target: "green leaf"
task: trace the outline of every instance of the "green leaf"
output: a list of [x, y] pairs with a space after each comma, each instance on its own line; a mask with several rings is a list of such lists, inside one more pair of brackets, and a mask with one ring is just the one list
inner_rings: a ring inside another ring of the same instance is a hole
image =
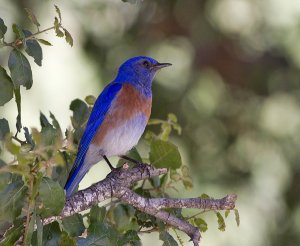
[[50, 112], [50, 117], [52, 120], [52, 124], [55, 128], [55, 129], [60, 131], [61, 135], [62, 134], [60, 125], [59, 124], [57, 120], [54, 115]]
[[170, 173], [170, 178], [175, 181], [179, 181], [181, 179], [181, 175], [174, 170], [171, 170]]
[[182, 180], [183, 186], [184, 184], [185, 189], [192, 189], [193, 187], [193, 182], [191, 177], [183, 177]]
[[225, 213], [225, 218], [227, 218], [230, 213], [230, 210], [226, 210]]
[[26, 38], [25, 37], [24, 33], [23, 33], [21, 28], [16, 24], [13, 24], [12, 27], [14, 33], [16, 34], [17, 38], [22, 39]]
[[32, 73], [30, 65], [27, 59], [19, 50], [15, 49], [13, 49], [10, 53], [8, 62], [8, 66], [10, 70], [12, 80], [15, 86], [16, 87], [22, 85], [26, 87], [26, 89], [30, 89], [32, 85], [33, 81], [32, 77]]
[[32, 23], [38, 27], [40, 26], [40, 24], [37, 19], [35, 15], [33, 13], [31, 9], [27, 8], [25, 8], [25, 10], [27, 13], [28, 17], [31, 21]]
[[73, 39], [70, 33], [64, 28], [63, 27], [66, 42], [72, 47], [73, 45]]
[[13, 97], [13, 84], [10, 77], [7, 75], [6, 70], [2, 67], [0, 65], [0, 89], [1, 87], [0, 94], [0, 106], [2, 106], [6, 103], [10, 101]]
[[34, 212], [30, 219], [30, 221], [28, 227], [27, 233], [26, 233], [24, 242], [24, 246], [29, 246], [31, 245], [31, 241], [34, 229], [34, 227], [36, 220], [36, 215]]
[[[139, 153], [135, 147], [131, 149], [126, 155], [126, 156], [131, 158], [139, 162], [142, 162], [142, 159]], [[128, 161], [121, 158], [120, 158], [118, 162], [117, 167], [118, 167], [122, 166], [126, 161], [128, 164]]]
[[[52, 223], [44, 226], [43, 228], [42, 239], [42, 245], [45, 246], [53, 246], [60, 245], [60, 242], [62, 235], [59, 224], [56, 221]], [[35, 231], [33, 235], [32, 244], [33, 245], [37, 245], [37, 232]]]
[[[26, 46], [25, 50], [28, 55], [34, 58], [34, 62], [38, 65], [41, 66], [42, 64], [43, 55], [41, 46], [40, 45], [35, 39], [30, 39], [26, 40]], [[32, 35], [32, 33], [31, 32], [27, 30], [23, 30], [25, 37], [28, 37]]]
[[2, 18], [0, 18], [0, 38], [1, 40], [4, 36], [7, 30], [7, 27], [4, 22]]
[[160, 135], [160, 138], [165, 141], [168, 141], [170, 134], [172, 130], [171, 126], [168, 122], [164, 122], [161, 126], [162, 131]]
[[85, 102], [89, 105], [93, 106], [94, 105], [96, 101], [96, 97], [92, 95], [89, 95], [85, 97]]
[[22, 180], [18, 180], [16, 181], [11, 183], [7, 185], [5, 189], [0, 192], [0, 221], [4, 221], [13, 222], [21, 213], [26, 196], [27, 187], [24, 184]]
[[43, 128], [52, 127], [52, 126], [49, 122], [46, 116], [41, 112], [40, 113], [40, 124], [42, 128], [43, 130]]
[[218, 220], [217, 219], [218, 225], [218, 229], [221, 231], [225, 231], [226, 227], [225, 221], [223, 217], [220, 212], [216, 212], [216, 213]]
[[49, 41], [42, 39], [37, 39], [38, 41], [39, 42], [44, 45], [48, 46], [52, 46], [52, 45]]
[[64, 35], [64, 34], [60, 29], [60, 25], [58, 21], [57, 17], [55, 17], [54, 25], [56, 34], [58, 37], [63, 37]]
[[155, 140], [151, 142], [150, 148], [149, 159], [152, 165], [158, 168], [164, 167], [169, 168], [175, 169], [179, 168], [182, 164], [181, 156], [179, 152], [178, 147], [173, 144], [172, 143], [161, 140]]
[[177, 123], [178, 120], [177, 119], [176, 115], [172, 113], [169, 113], [168, 116], [168, 120], [173, 121], [171, 122]]
[[163, 240], [163, 245], [161, 246], [178, 246], [178, 244], [176, 240], [167, 232], [165, 231], [163, 231], [159, 233], [159, 238], [162, 242]]
[[43, 218], [55, 215], [59, 215], [64, 206], [65, 201], [65, 197], [63, 188], [59, 185], [59, 183], [47, 177], [43, 177], [40, 185], [38, 199], [37, 198], [38, 206], [38, 214], [40, 214]]
[[57, 5], [53, 5], [55, 6], [55, 9], [59, 17], [60, 23], [62, 19], [61, 15], [61, 12], [58, 6]]
[[81, 127], [87, 120], [89, 116], [89, 112], [88, 107], [86, 104], [86, 103], [79, 99], [76, 99], [72, 101], [70, 105], [70, 110], [74, 111], [73, 112], [73, 115], [71, 119], [72, 123], [72, 124], [75, 129]]
[[13, 226], [5, 233], [5, 237], [1, 239], [0, 244], [0, 246], [6, 246], [15, 245], [15, 242], [19, 239], [23, 232], [24, 227], [23, 224], [23, 220], [21, 219], [17, 219], [19, 220], [14, 221]]
[[236, 209], [234, 209], [235, 219], [238, 227], [240, 224], [240, 218], [239, 211]]
[[205, 193], [202, 193], [200, 196], [200, 198], [204, 199], [208, 199], [211, 197]]
[[[0, 191], [4, 189], [11, 180], [12, 178], [12, 174], [8, 172], [0, 172]], [[5, 166], [5, 164], [0, 158], [0, 169]]]
[[123, 232], [129, 230], [137, 230], [139, 226], [138, 225], [135, 216], [135, 210], [133, 207], [121, 204], [120, 204], [114, 208], [113, 211], [113, 218], [116, 224], [115, 225], [116, 229], [121, 232]]
[[32, 138], [32, 136], [29, 132], [28, 128], [26, 127], [22, 128], [24, 129], [24, 135], [27, 142], [28, 143], [32, 146], [32, 149], [35, 145], [35, 144]]
[[206, 221], [201, 218], [195, 218], [193, 222], [194, 222], [194, 224], [198, 227], [201, 232], [203, 232], [207, 231], [208, 227], [207, 223], [206, 222]]
[[132, 230], [128, 230], [118, 242], [117, 241], [117, 246], [130, 245], [135, 246], [139, 246], [141, 245], [141, 241], [138, 235], [137, 231]]
[[67, 217], [63, 219], [62, 224], [64, 229], [69, 235], [73, 237], [82, 235], [85, 229], [85, 227], [83, 223], [83, 218], [81, 214], [74, 214], [74, 215]]
[[17, 105], [18, 114], [16, 120], [16, 127], [18, 132], [20, 132], [21, 128], [22, 128], [21, 117], [21, 99], [20, 88], [18, 85], [14, 90], [15, 97], [15, 101]]
[[7, 120], [4, 118], [2, 119], [0, 119], [0, 139], [1, 141], [5, 139], [5, 137], [10, 131], [9, 125]]
[[100, 207], [97, 205], [96, 205], [92, 207], [89, 214], [89, 220], [90, 224], [95, 223], [101, 223], [103, 222], [106, 215], [106, 211], [105, 207]]
[[43, 238], [43, 225], [42, 220], [38, 214], [36, 217], [37, 233], [37, 246], [42, 246]]
[[60, 238], [59, 246], [77, 246], [76, 240], [75, 239], [70, 237], [67, 233], [63, 231], [61, 235], [61, 240]]
[[109, 225], [105, 223], [101, 223], [97, 222], [99, 223], [94, 223], [89, 226], [88, 231], [88, 236], [85, 238], [80, 239], [77, 241], [77, 245], [80, 246], [115, 246], [118, 239], [117, 234], [117, 232]]

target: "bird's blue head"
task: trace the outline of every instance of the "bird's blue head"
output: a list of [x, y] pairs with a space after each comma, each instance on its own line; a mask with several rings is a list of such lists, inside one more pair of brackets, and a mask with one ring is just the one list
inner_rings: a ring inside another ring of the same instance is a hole
[[129, 83], [135, 86], [135, 88], [142, 92], [145, 96], [151, 96], [151, 85], [157, 71], [172, 64], [168, 63], [160, 63], [154, 59], [149, 57], [143, 56], [134, 57], [129, 59], [122, 64], [119, 69], [118, 74], [114, 81], [115, 82], [125, 83]]

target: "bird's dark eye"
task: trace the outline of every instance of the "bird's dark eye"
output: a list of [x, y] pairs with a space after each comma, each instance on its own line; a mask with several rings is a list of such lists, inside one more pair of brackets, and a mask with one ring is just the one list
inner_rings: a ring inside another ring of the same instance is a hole
[[150, 63], [149, 62], [145, 60], [146, 61], [142, 61], [144, 62], [142, 63], [144, 67], [149, 68], [150, 67]]

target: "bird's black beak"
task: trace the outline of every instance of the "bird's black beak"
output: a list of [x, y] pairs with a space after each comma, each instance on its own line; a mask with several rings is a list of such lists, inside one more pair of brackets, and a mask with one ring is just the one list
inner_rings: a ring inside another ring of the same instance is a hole
[[162, 68], [167, 67], [173, 65], [170, 63], [159, 63], [159, 62], [155, 64], [154, 63], [153, 68], [156, 70], [158, 70]]

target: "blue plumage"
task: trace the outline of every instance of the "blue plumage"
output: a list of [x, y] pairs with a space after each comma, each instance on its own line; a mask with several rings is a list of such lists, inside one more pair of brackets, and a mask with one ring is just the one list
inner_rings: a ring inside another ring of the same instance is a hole
[[151, 87], [153, 78], [158, 70], [172, 64], [166, 63], [159, 63], [155, 60], [148, 57], [141, 56], [132, 58], [123, 63], [119, 69], [117, 76], [102, 92], [96, 101], [87, 124], [86, 128], [79, 145], [76, 159], [68, 178], [65, 187], [67, 197], [71, 196], [88, 170], [97, 162], [106, 157], [125, 154], [129, 150], [136, 145], [142, 134], [145, 128], [150, 115], [152, 98]]
[[75, 181], [81, 169], [84, 162], [85, 156], [89, 146], [97, 130], [100, 126], [103, 121], [106, 114], [115, 96], [119, 91], [122, 87], [122, 84], [118, 83], [109, 83], [97, 99], [94, 106], [86, 126], [86, 129], [82, 137], [80, 142], [76, 159], [74, 164], [69, 174], [69, 177], [66, 184], [65, 183], [65, 188], [67, 196], [71, 195], [76, 188], [79, 183]]

